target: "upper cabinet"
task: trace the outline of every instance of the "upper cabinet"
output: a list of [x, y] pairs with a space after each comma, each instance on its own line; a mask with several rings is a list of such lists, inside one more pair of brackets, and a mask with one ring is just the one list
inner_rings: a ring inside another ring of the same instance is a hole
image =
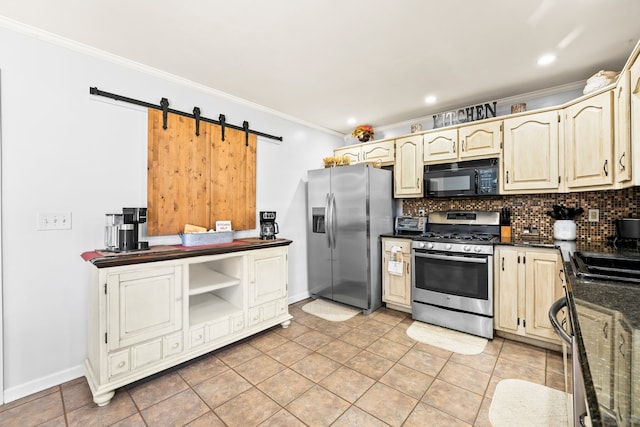
[[334, 156], [348, 156], [350, 160], [350, 164], [354, 164], [368, 162], [378, 162], [382, 165], [394, 165], [395, 153], [394, 140], [387, 140], [385, 141], [373, 142], [339, 148], [334, 150]]
[[617, 187], [625, 187], [632, 184], [631, 161], [631, 110], [630, 87], [630, 70], [625, 70], [621, 74], [614, 92], [614, 107], [615, 127], [614, 136], [615, 140], [614, 147], [614, 160], [615, 180]]
[[583, 190], [612, 188], [614, 169], [612, 162], [613, 150], [613, 122], [612, 91], [609, 90], [585, 99], [567, 107], [563, 110], [565, 147], [566, 156], [565, 163], [568, 189], [578, 191]]
[[502, 133], [502, 120], [495, 120], [476, 124], [460, 126], [456, 128], [428, 132], [424, 134], [423, 162], [427, 164], [445, 163], [451, 161], [493, 157], [498, 157], [501, 151]]
[[502, 137], [502, 120], [497, 120], [493, 121], [485, 122], [479, 124], [462, 126], [458, 128], [458, 136], [460, 147], [459, 156], [460, 160], [467, 159], [495, 157], [500, 156]]
[[560, 154], [558, 115], [556, 110], [509, 118], [504, 120], [504, 143], [502, 177], [502, 194], [517, 193], [548, 192], [556, 192], [560, 190], [561, 181], [559, 152]]
[[[630, 84], [629, 90], [630, 94], [630, 145], [636, 149], [627, 154], [628, 161], [627, 168], [631, 170], [632, 160], [629, 154], [633, 154], [633, 164], [637, 165], [640, 164], [640, 133], [640, 54], [633, 62], [629, 70]], [[634, 181], [634, 185], [640, 185], [640, 169], [636, 167], [636, 172], [632, 174]]]
[[458, 131], [455, 129], [447, 129], [428, 132], [423, 135], [424, 146], [423, 149], [423, 160], [425, 164], [443, 163], [449, 161], [456, 161], [458, 154]]
[[395, 140], [395, 150], [396, 156], [394, 166], [394, 198], [416, 198], [423, 197], [423, 164], [422, 160], [423, 156], [423, 135], [415, 135]]

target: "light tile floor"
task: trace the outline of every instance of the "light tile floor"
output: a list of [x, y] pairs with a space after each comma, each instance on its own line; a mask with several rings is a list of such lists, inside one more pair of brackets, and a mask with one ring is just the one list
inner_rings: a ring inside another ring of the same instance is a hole
[[306, 426], [490, 426], [488, 414], [496, 384], [502, 379], [518, 378], [564, 390], [562, 357], [559, 353], [499, 338], [490, 341], [482, 355], [466, 356], [416, 342], [405, 334], [412, 321], [408, 314], [383, 308], [367, 316], [359, 315], [345, 322], [330, 322], [303, 312], [301, 308], [309, 299], [289, 306], [294, 318], [290, 327], [284, 330], [279, 326], [144, 380], [119, 389], [109, 405], [100, 408], [94, 404], [85, 378], [80, 378], [4, 405], [0, 406], [0, 426]]

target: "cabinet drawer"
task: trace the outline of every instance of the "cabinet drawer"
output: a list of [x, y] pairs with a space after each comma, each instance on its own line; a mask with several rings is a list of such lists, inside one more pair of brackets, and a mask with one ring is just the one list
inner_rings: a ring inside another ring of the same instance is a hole
[[135, 346], [132, 349], [132, 369], [136, 369], [162, 360], [163, 356], [163, 339], [158, 339]]
[[225, 317], [225, 318], [215, 321], [208, 325], [209, 334], [208, 341], [212, 341], [230, 334], [231, 332], [230, 321], [229, 317]]
[[233, 332], [237, 332], [243, 329], [244, 329], [244, 323], [245, 325], [244, 318], [244, 313], [240, 313], [232, 317], [232, 328]]
[[384, 252], [391, 252], [393, 247], [400, 247], [402, 253], [411, 254], [411, 240], [388, 240], [384, 239]]
[[181, 353], [183, 350], [183, 334], [184, 333], [180, 332], [166, 337], [165, 336], [164, 341], [165, 357]]
[[109, 378], [123, 373], [129, 372], [130, 368], [129, 349], [115, 353], [109, 354], [108, 358]]
[[205, 327], [203, 326], [199, 326], [201, 327], [194, 328], [190, 330], [189, 341], [189, 345], [191, 348], [196, 347], [205, 343]]

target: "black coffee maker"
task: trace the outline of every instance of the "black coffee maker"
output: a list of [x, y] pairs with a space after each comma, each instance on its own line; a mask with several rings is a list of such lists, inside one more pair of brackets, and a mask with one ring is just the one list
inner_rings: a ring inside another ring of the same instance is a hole
[[278, 225], [275, 221], [276, 217], [276, 212], [272, 211], [260, 211], [260, 239], [264, 240], [275, 239], [277, 234], [279, 233], [279, 229]]
[[150, 248], [147, 241], [139, 241], [139, 224], [147, 222], [147, 208], [123, 208], [122, 221], [119, 228], [119, 251], [126, 251], [145, 250]]

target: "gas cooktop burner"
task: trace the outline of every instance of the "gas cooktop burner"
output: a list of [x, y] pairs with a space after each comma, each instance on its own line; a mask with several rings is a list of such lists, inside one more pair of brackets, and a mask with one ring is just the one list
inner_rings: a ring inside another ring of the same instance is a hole
[[452, 242], [458, 241], [467, 242], [477, 242], [475, 243], [486, 242], [491, 243], [497, 240], [497, 236], [487, 233], [460, 233], [456, 232], [448, 233], [426, 232], [417, 237], [421, 240], [447, 241]]

